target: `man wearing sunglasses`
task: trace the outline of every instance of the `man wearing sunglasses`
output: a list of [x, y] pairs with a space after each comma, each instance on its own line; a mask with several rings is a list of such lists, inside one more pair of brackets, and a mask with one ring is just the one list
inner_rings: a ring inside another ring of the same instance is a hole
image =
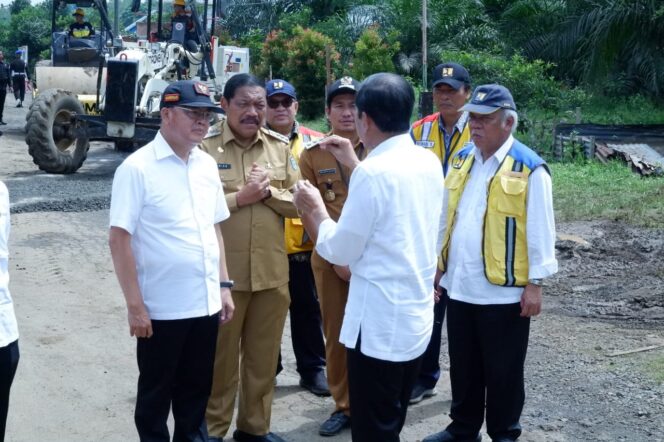
[[[348, 385], [348, 377], [345, 346], [339, 342], [339, 338], [348, 296], [350, 272], [347, 266], [337, 266], [320, 257], [314, 249], [312, 253], [312, 266], [321, 308], [326, 350], [327, 374], [329, 388], [335, 402], [335, 411], [319, 428], [319, 434], [323, 436], [333, 436], [350, 427], [350, 405]], [[300, 162], [301, 176], [317, 187], [323, 198], [327, 212], [334, 221], [338, 220], [347, 197], [352, 170], [338, 161], [331, 153], [317, 147], [313, 147], [301, 153]], [[332, 84], [326, 90], [326, 114], [331, 127], [331, 134], [348, 139], [355, 148], [356, 155], [361, 161], [366, 156], [365, 149], [358, 136], [355, 123], [355, 98], [359, 83], [346, 75]]]
[[289, 190], [299, 178], [297, 163], [290, 153], [287, 138], [265, 127], [266, 93], [263, 82], [248, 74], [237, 74], [226, 83], [221, 104], [228, 118], [212, 126], [201, 147], [215, 158], [232, 216], [220, 226], [226, 242], [229, 275], [234, 281], [233, 299], [236, 307], [234, 321], [219, 328], [213, 387], [206, 414], [210, 442], [223, 440], [231, 424], [239, 386], [238, 414], [233, 438], [239, 442], [279, 442], [284, 440], [270, 431], [271, 407], [274, 390], [274, 381], [282, 334], [290, 300], [288, 289], [288, 262], [284, 241], [284, 218], [298, 217]]
[[115, 270], [127, 304], [130, 335], [137, 337], [137, 358], [139, 374], [135, 419], [140, 441], [170, 441], [167, 418], [171, 407], [174, 417], [174, 441], [208, 440], [203, 418], [211, 390], [218, 326], [232, 320], [234, 306], [228, 283], [224, 244], [219, 223], [230, 216], [214, 158], [196, 148], [208, 131], [211, 116], [221, 110], [212, 103], [207, 85], [192, 81], [177, 81], [163, 91], [160, 108], [161, 126], [154, 140], [128, 157], [116, 171], [112, 189], [109, 242]]
[[[296, 367], [300, 377], [300, 386], [319, 396], [330, 396], [325, 371], [325, 347], [322, 329], [320, 308], [311, 267], [311, 251], [314, 246], [305, 231], [299, 218], [285, 218], [285, 239], [289, 262], [289, 290], [291, 301], [289, 309], [290, 313], [291, 338], [296, 361]], [[288, 138], [292, 156], [298, 160], [305, 145], [316, 139], [322, 138], [323, 134], [300, 125], [296, 120], [298, 105], [295, 87], [281, 78], [266, 82], [267, 103], [266, 116], [268, 128], [276, 131]], [[277, 371], [278, 375], [282, 369], [280, 353]]]

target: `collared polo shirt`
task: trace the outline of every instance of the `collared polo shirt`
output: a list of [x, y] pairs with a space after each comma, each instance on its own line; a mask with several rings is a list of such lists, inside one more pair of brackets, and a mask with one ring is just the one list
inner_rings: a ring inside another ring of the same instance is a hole
[[[519, 302], [524, 289], [520, 287], [505, 287], [491, 284], [485, 276], [482, 246], [484, 227], [484, 217], [487, 206], [488, 185], [513, 144], [514, 138], [510, 135], [503, 145], [489, 158], [485, 160], [477, 147], [473, 148], [474, 161], [470, 174], [457, 208], [457, 217], [450, 241], [447, 270], [441, 279], [440, 285], [446, 289], [450, 298], [464, 302], [483, 305], [494, 304], [506, 304]], [[552, 198], [552, 184], [550, 176], [542, 167], [538, 167], [530, 174], [528, 182], [526, 234], [527, 235], [529, 266], [529, 279], [544, 278], [554, 273], [559, 269], [555, 255], [555, 228]], [[448, 193], [446, 189], [445, 196], [443, 218], [446, 218]]]
[[12, 299], [8, 286], [9, 282], [8, 265], [8, 242], [10, 230], [10, 211], [8, 191], [4, 183], [0, 182], [0, 348], [5, 347], [18, 339], [19, 335]]
[[320, 224], [316, 248], [321, 257], [337, 265], [349, 265], [352, 273], [347, 304], [339, 341], [349, 348], [355, 348], [361, 331], [361, 353], [382, 360], [397, 362], [410, 361], [423, 354], [429, 342], [433, 324], [433, 281], [442, 240], [441, 216], [444, 179], [440, 164], [432, 152], [417, 147], [407, 133], [386, 140], [370, 152], [366, 159], [354, 169], [350, 182], [349, 193], [337, 224], [330, 218]]
[[113, 183], [110, 214], [110, 225], [124, 229], [132, 235], [132, 248], [136, 261], [140, 289], [150, 318], [160, 320], [172, 320], [213, 315], [221, 309], [219, 282], [219, 245], [214, 225], [230, 217], [214, 158], [198, 149], [192, 150], [186, 163], [177, 156], [159, 132], [154, 140], [128, 157], [116, 171]]

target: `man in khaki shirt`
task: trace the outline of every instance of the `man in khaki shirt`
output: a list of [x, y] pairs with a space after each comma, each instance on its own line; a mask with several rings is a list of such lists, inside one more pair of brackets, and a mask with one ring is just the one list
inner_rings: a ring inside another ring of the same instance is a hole
[[288, 290], [288, 263], [284, 242], [284, 217], [298, 217], [289, 190], [299, 178], [297, 163], [290, 153], [286, 138], [263, 127], [265, 123], [266, 93], [262, 82], [249, 74], [240, 74], [232, 77], [226, 85], [221, 103], [228, 117], [211, 128], [202, 144], [202, 149], [211, 154], [217, 163], [231, 217], [220, 225], [226, 242], [226, 257], [229, 275], [235, 284], [232, 294], [236, 309], [233, 322], [219, 328], [213, 387], [206, 414], [210, 441], [221, 441], [230, 428], [238, 385], [240, 390], [236, 428], [233, 437], [236, 441], [279, 442], [284, 440], [269, 431], [275, 372], [284, 324], [290, 300]]
[[[314, 249], [311, 262], [320, 303], [325, 338], [328, 386], [335, 402], [335, 411], [319, 428], [319, 435], [332, 436], [350, 427], [350, 409], [345, 345], [338, 342], [348, 295], [350, 272], [347, 267], [336, 266], [320, 257]], [[337, 221], [347, 197], [351, 170], [337, 161], [332, 154], [316, 146], [302, 152], [299, 163], [302, 177], [317, 187], [323, 197], [327, 212], [333, 220]], [[332, 129], [331, 133], [348, 139], [355, 147], [356, 154], [361, 161], [367, 155], [357, 135], [355, 124], [355, 94], [360, 85], [350, 77], [343, 77], [328, 87], [326, 101], [326, 113]]]

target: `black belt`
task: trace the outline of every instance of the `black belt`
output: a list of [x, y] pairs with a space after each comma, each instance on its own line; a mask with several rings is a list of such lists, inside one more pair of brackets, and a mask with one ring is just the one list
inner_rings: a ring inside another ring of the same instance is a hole
[[292, 253], [288, 255], [288, 257], [289, 261], [298, 262], [309, 262], [311, 257], [311, 251], [301, 251], [303, 252]]

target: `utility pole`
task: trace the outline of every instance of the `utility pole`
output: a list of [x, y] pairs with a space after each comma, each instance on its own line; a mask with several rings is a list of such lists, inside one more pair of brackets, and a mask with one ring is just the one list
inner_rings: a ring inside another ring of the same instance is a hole
[[427, 0], [422, 0], [422, 15], [421, 19], [422, 29], [422, 88], [419, 100], [419, 117], [421, 118], [432, 113], [433, 107], [433, 102], [432, 93], [428, 91], [428, 54], [427, 31], [428, 26], [427, 13]]

